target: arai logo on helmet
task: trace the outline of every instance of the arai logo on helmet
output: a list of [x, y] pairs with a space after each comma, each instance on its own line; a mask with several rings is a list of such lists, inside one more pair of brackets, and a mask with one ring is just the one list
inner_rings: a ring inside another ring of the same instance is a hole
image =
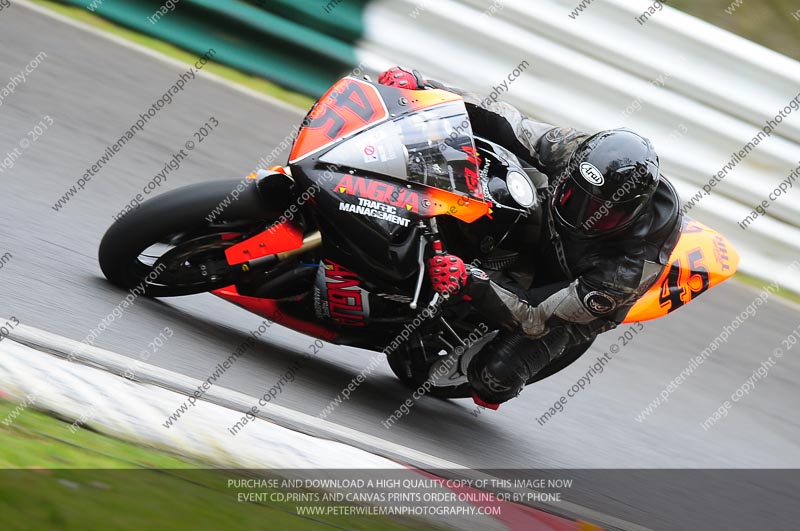
[[588, 162], [583, 162], [580, 166], [580, 171], [582, 176], [591, 184], [598, 186], [602, 186], [604, 183], [604, 177], [602, 173], [592, 164]]

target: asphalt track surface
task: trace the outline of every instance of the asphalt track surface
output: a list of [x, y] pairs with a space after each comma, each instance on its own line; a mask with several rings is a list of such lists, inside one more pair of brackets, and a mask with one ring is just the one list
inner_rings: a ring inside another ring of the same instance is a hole
[[[301, 119], [303, 113], [241, 94], [224, 85], [198, 77], [166, 107], [60, 212], [50, 207], [156, 99], [168, 89], [183, 70], [18, 6], [0, 12], [0, 87], [42, 50], [48, 56], [0, 106], [0, 159], [48, 115], [55, 123], [0, 176], [0, 252], [14, 255], [0, 270], [0, 316], [15, 316], [23, 323], [81, 341], [126, 295], [103, 280], [96, 259], [97, 244], [113, 218], [212, 115], [221, 123], [159, 190], [220, 178], [238, 178], [252, 171], [258, 159], [271, 151]], [[380, 367], [328, 420], [470, 467], [487, 469], [800, 468], [800, 431], [797, 414], [800, 346], [788, 352], [750, 394], [734, 405], [727, 416], [706, 432], [701, 426], [800, 323], [798, 309], [773, 297], [643, 423], [634, 419], [651, 400], [757, 296], [755, 290], [730, 281], [665, 319], [650, 323], [580, 393], [568, 399], [565, 409], [542, 426], [534, 420], [562, 396], [619, 337], [614, 331], [599, 339], [589, 353], [569, 369], [530, 388], [498, 411], [473, 416], [474, 406], [468, 400], [448, 401], [425, 397], [389, 431], [381, 423], [410, 395], [385, 366]], [[175, 335], [149, 362], [203, 380], [259, 325], [261, 319], [208, 294], [176, 299], [139, 300], [94, 344], [133, 358], [168, 325]], [[623, 493], [604, 492], [597, 474], [577, 483], [564, 497], [654, 529], [709, 528], [678, 509], [689, 501], [679, 485], [638, 472], [625, 475]], [[364, 366], [370, 353], [326, 344], [317, 360], [305, 367], [275, 402], [315, 417]], [[309, 347], [309, 337], [275, 328], [225, 374], [218, 384], [260, 398]], [[752, 492], [754, 507], [788, 495], [773, 477]], [[751, 512], [729, 507], [712, 522], [743, 525]], [[771, 513], [752, 523], [772, 520], [771, 530], [788, 525], [781, 515]], [[645, 483], [658, 495], [638, 495]]]

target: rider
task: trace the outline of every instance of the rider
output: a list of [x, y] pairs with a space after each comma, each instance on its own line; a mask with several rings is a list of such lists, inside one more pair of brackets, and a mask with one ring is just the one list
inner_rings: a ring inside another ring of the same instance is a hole
[[493, 409], [518, 395], [525, 385], [554, 372], [553, 367], [564, 367], [587, 350], [598, 334], [613, 328], [623, 321], [631, 306], [658, 280], [680, 235], [682, 217], [677, 194], [669, 181], [659, 174], [659, 159], [649, 140], [627, 129], [606, 130], [590, 136], [571, 128], [557, 127], [529, 119], [508, 103], [488, 101], [424, 78], [416, 71], [406, 71], [397, 66], [381, 74], [380, 84], [414, 90], [438, 88], [464, 95], [474, 133], [505, 147], [521, 158], [531, 162], [548, 177], [548, 187], [541, 189], [543, 207], [542, 240], [533, 268], [536, 288], [523, 288], [504, 281], [503, 287], [453, 254], [437, 255], [427, 263], [434, 290], [446, 295], [457, 294], [469, 301], [480, 313], [502, 331], [471, 360], [467, 373], [476, 404]]

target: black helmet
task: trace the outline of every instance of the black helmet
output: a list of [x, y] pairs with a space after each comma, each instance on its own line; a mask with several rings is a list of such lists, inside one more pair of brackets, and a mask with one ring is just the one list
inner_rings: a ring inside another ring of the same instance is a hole
[[651, 198], [659, 182], [659, 162], [657, 154], [649, 140], [629, 130], [618, 129], [598, 133], [588, 138], [575, 150], [565, 171], [553, 194], [552, 210], [555, 222], [563, 229], [577, 237], [590, 238], [610, 235], [627, 227], [634, 222]]

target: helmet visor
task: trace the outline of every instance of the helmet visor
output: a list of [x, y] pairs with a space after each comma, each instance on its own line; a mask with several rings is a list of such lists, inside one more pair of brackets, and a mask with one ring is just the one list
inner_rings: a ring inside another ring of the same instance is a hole
[[562, 223], [576, 232], [589, 236], [611, 232], [628, 224], [637, 216], [644, 206], [640, 196], [621, 202], [615, 202], [597, 197], [582, 188], [572, 179], [568, 178], [556, 188], [553, 209]]

